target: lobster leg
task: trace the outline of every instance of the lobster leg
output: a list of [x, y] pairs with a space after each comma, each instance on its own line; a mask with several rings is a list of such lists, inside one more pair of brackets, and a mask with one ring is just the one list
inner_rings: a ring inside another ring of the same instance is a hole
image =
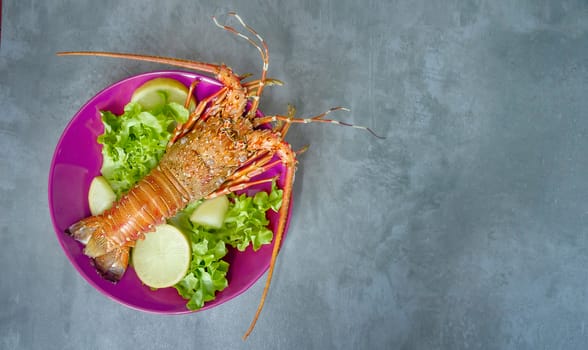
[[234, 178], [233, 182], [238, 183], [250, 181], [255, 176], [259, 175], [275, 166], [280, 163], [281, 163], [281, 160], [277, 160], [270, 163], [265, 164], [265, 165], [254, 168], [248, 172], [241, 174], [241, 175]]
[[190, 113], [190, 115], [188, 119], [185, 123], [177, 125], [173, 135], [170, 139], [168, 146], [169, 147], [188, 132], [201, 117], [206, 108], [210, 102], [215, 100], [224, 98], [226, 94], [228, 89], [224, 87], [217, 92], [211, 95], [199, 102], [194, 111]]
[[272, 122], [276, 122], [278, 121], [290, 124], [293, 123], [300, 123], [304, 124], [311, 123], [323, 123], [340, 125], [368, 131], [374, 136], [381, 139], [386, 138], [377, 134], [371, 129], [367, 127], [330, 119], [323, 119], [323, 117], [332, 112], [338, 110], [343, 110], [348, 111], [348, 109], [343, 107], [334, 107], [323, 113], [314, 117], [308, 118], [293, 118], [289, 116], [280, 116], [282, 115], [269, 116], [255, 119], [254, 124], [256, 126]]
[[255, 176], [260, 174], [280, 162], [278, 161], [269, 166], [267, 165], [273, 157], [273, 154], [266, 152], [262, 152], [261, 154], [256, 156], [252, 157], [253, 159], [246, 161], [244, 165], [227, 178], [227, 181], [235, 182], [238, 181], [245, 181], [250, 179]]
[[[291, 123], [286, 122], [282, 122], [283, 124], [279, 130], [278, 131], [282, 138], [283, 139], [284, 139], [291, 125]], [[296, 110], [294, 106], [290, 105], [288, 105], [288, 113], [287, 118], [289, 119], [293, 119], [296, 112]]]
[[[259, 95], [259, 88], [260, 80], [256, 80], [242, 84], [247, 89], [247, 93], [250, 97]], [[271, 78], [267, 78], [265, 82], [264, 86], [282, 86], [283, 82], [279, 80]]]
[[263, 179], [255, 181], [245, 182], [238, 182], [234, 183], [230, 182], [225, 185], [221, 187], [217, 190], [203, 198], [210, 199], [231, 193], [249, 188], [260, 184], [269, 183], [275, 181], [276, 177], [271, 178]]
[[189, 88], [184, 105], [185, 108], [189, 110], [192, 99], [194, 91], [196, 87], [200, 82], [200, 81], [201, 80], [197, 79], [190, 84]]

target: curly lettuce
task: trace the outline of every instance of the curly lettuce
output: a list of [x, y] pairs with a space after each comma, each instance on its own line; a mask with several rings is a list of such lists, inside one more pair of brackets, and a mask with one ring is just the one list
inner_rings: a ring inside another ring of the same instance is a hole
[[168, 142], [177, 123], [182, 123], [187, 120], [189, 111], [181, 105], [171, 102], [152, 110], [144, 110], [140, 104], [131, 101], [124, 108], [124, 112], [120, 117], [108, 111], [101, 111], [101, 117], [104, 127], [104, 133], [98, 137], [98, 143], [103, 145], [102, 151], [103, 161], [101, 172], [111, 186], [118, 197], [130, 189], [135, 183], [148, 174], [150, 170], [156, 166], [164, 153]]

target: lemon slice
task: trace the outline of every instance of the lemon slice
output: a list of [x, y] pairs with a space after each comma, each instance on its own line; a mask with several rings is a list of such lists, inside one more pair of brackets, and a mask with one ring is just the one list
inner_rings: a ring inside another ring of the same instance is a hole
[[132, 252], [132, 263], [138, 278], [146, 285], [153, 288], [164, 288], [172, 286], [180, 281], [186, 274], [189, 267], [191, 255], [190, 243], [184, 234], [175, 227], [168, 224], [164, 224], [157, 227], [156, 231], [145, 234], [145, 239], [137, 241]]
[[[136, 102], [143, 106], [144, 110], [149, 110], [161, 105], [165, 102], [163, 94], [168, 96], [168, 102], [175, 102], [184, 106], [184, 104], [188, 95], [188, 88], [183, 84], [175, 79], [167, 78], [156, 78], [146, 82], [135, 90], [131, 98], [131, 102]], [[194, 97], [191, 97], [189, 109], [193, 110], [196, 104]]]
[[205, 201], [197, 207], [191, 215], [190, 219], [193, 223], [214, 228], [218, 228], [222, 227], [226, 213], [229, 207], [229, 199], [225, 195], [217, 197]]
[[102, 213], [106, 210], [110, 208], [116, 199], [116, 195], [107, 181], [103, 176], [97, 176], [91, 182], [88, 194], [88, 201], [90, 210], [92, 215], [97, 215]]

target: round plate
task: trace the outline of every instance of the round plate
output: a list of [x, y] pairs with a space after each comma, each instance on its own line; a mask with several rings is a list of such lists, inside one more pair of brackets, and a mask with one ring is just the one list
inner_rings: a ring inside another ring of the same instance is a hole
[[[124, 105], [129, 102], [134, 90], [147, 81], [156, 78], [173, 78], [188, 86], [197, 78], [201, 80], [194, 92], [195, 97], [200, 100], [219, 90], [221, 86], [220, 82], [196, 73], [180, 71], [156, 71], [130, 77], [108, 87], [96, 95], [82, 107], [65, 128], [56, 147], [49, 172], [48, 193], [50, 213], [57, 238], [68, 258], [76, 269], [93, 287], [114, 300], [132, 308], [149, 312], [169, 314], [179, 314], [193, 312], [186, 308], [186, 300], [179, 296], [175, 288], [166, 288], [153, 291], [142, 284], [130, 266], [121, 280], [115, 284], [104, 279], [97, 273], [90, 258], [83, 254], [83, 245], [72, 238], [64, 232], [69, 226], [90, 214], [87, 198], [90, 183], [95, 176], [99, 175], [102, 163], [101, 146], [96, 141], [98, 136], [103, 133], [103, 127], [100, 117], [100, 111], [110, 111], [118, 115], [122, 114]], [[227, 275], [228, 287], [217, 294], [216, 299], [207, 303], [198, 311], [207, 309], [223, 303], [237, 296], [246, 290], [262, 276], [269, 266], [273, 243], [265, 246], [255, 252], [249, 247], [244, 253], [230, 248], [225, 260], [231, 264]], [[258, 177], [263, 178], [279, 175], [278, 187], [284, 187], [285, 166], [278, 165]], [[270, 229], [275, 232], [277, 225], [277, 214], [269, 210]], [[249, 194], [272, 188], [270, 184], [249, 188]]]

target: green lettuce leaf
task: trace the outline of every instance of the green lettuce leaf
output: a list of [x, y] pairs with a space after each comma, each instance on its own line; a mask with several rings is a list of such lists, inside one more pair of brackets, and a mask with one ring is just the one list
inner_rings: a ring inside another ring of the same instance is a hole
[[131, 102], [125, 106], [122, 116], [117, 116], [108, 111], [101, 111], [101, 117], [104, 127], [104, 133], [98, 137], [98, 143], [102, 144], [103, 163], [101, 172], [110, 184], [117, 195], [119, 197], [154, 168], [158, 163], [165, 150], [176, 124], [186, 122], [189, 113], [187, 109], [176, 103], [167, 103], [151, 111], [144, 111], [140, 104]]

